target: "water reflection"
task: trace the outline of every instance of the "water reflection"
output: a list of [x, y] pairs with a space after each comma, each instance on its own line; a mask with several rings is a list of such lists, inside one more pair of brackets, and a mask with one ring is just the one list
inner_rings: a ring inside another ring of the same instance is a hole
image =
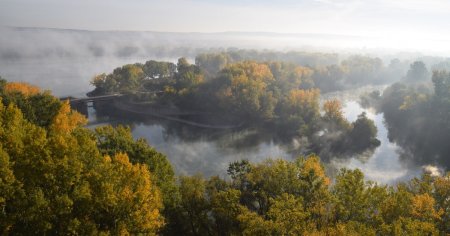
[[[229, 163], [236, 160], [246, 159], [256, 162], [269, 158], [277, 158], [292, 159], [308, 151], [303, 148], [308, 141], [303, 139], [295, 139], [290, 141], [282, 140], [270, 133], [262, 133], [251, 129], [230, 131], [211, 130], [201, 129], [163, 120], [131, 120], [97, 116], [96, 111], [90, 107], [89, 111], [90, 127], [108, 124], [122, 124], [131, 125], [134, 137], [145, 137], [157, 150], [166, 154], [179, 174], [194, 174], [200, 172], [206, 176], [217, 175], [224, 177]], [[85, 92], [90, 90], [89, 79], [95, 74], [110, 71], [117, 66], [138, 61], [145, 61], [145, 58], [84, 58], [59, 60], [42, 58], [38, 59], [8, 60], [0, 61], [1, 76], [11, 81], [26, 81], [53, 90], [55, 95], [59, 96], [74, 95], [83, 96]], [[421, 173], [421, 167], [411, 165], [407, 166], [399, 157], [399, 147], [389, 141], [387, 137], [387, 131], [383, 123], [383, 115], [360, 107], [356, 101], [361, 93], [376, 89], [383, 90], [385, 86], [366, 87], [349, 91], [330, 93], [322, 96], [322, 100], [336, 98], [344, 102], [344, 113], [347, 119], [354, 121], [361, 112], [365, 111], [370, 118], [374, 120], [378, 129], [378, 138], [381, 142], [381, 146], [371, 152], [355, 156], [322, 158], [327, 162], [329, 173], [334, 174], [335, 170], [342, 167], [353, 168], [360, 168], [366, 175], [368, 179], [384, 183], [391, 183], [416, 176]], [[174, 58], [168, 58], [167, 61], [174, 61]]]
[[400, 161], [399, 153], [400, 149], [396, 144], [389, 142], [388, 137], [388, 132], [383, 122], [383, 113], [375, 114], [374, 110], [364, 109], [355, 101], [346, 101], [344, 108], [344, 114], [348, 120], [353, 121], [357, 119], [357, 115], [363, 112], [366, 112], [368, 117], [373, 120], [378, 129], [377, 138], [381, 141], [381, 145], [369, 156], [365, 156], [361, 155], [344, 161], [340, 160], [333, 160], [333, 164], [336, 166], [350, 168], [358, 168], [362, 170], [367, 179], [383, 183], [393, 183], [410, 178], [421, 173], [421, 169], [417, 167], [410, 167]]
[[[226, 178], [226, 170], [230, 162], [245, 159], [254, 162], [259, 162], [267, 158], [282, 158], [290, 160], [307, 151], [303, 149], [305, 140], [293, 140], [289, 142], [283, 141], [272, 134], [250, 129], [234, 130], [213, 130], [195, 127], [165, 120], [151, 119], [139, 120], [122, 118], [113, 122], [110, 117], [95, 118], [95, 110], [89, 109], [92, 125], [93, 126], [107, 122], [114, 124], [125, 124], [130, 126], [134, 137], [145, 137], [151, 145], [168, 156], [178, 174], [189, 175], [200, 173], [206, 176], [218, 175]], [[383, 123], [383, 115], [367, 109], [363, 109], [356, 101], [341, 98], [344, 102], [344, 116], [352, 122], [356, 120], [359, 114], [366, 112], [368, 117], [373, 119], [378, 129], [377, 138], [381, 141], [381, 145], [373, 151], [353, 156], [339, 157], [331, 157], [325, 160], [330, 174], [335, 173], [337, 169], [344, 167], [349, 168], [360, 168], [365, 174], [367, 179], [383, 183], [394, 183], [401, 180], [408, 179], [421, 173], [421, 168], [407, 166], [400, 161], [398, 151], [400, 149], [397, 145], [390, 143], [387, 137], [387, 131]]]
[[147, 138], [150, 144], [160, 151], [167, 155], [173, 164], [178, 174], [190, 174], [201, 173], [206, 176], [217, 175], [224, 177], [229, 163], [236, 160], [246, 159], [257, 162], [269, 157], [279, 157], [286, 158], [290, 157], [280, 146], [270, 142], [262, 142], [257, 145], [250, 145], [245, 148], [234, 148], [231, 144], [243, 138], [247, 135], [233, 132], [224, 134], [215, 140], [211, 140], [207, 137], [191, 140], [187, 140], [175, 135], [168, 135], [163, 126], [155, 124], [151, 125], [146, 125], [141, 123], [134, 126], [132, 131], [134, 136]]

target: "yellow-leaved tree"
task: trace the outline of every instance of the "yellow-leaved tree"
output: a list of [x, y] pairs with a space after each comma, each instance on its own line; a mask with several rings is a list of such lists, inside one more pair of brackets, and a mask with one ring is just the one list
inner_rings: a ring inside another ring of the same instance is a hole
[[4, 85], [4, 92], [10, 94], [16, 92], [21, 93], [26, 96], [28, 97], [29, 96], [37, 94], [41, 91], [40, 90], [38, 87], [31, 85], [27, 83], [21, 82], [9, 82]]
[[94, 134], [80, 125], [86, 120], [77, 113], [71, 111], [67, 103], [63, 104], [51, 123], [47, 128], [38, 126], [25, 119], [21, 111], [11, 102], [7, 107], [0, 102], [0, 231], [2, 235], [16, 234], [25, 235], [32, 233], [44, 235], [48, 234], [81, 235], [116, 234], [114, 235], [132, 234], [155, 235], [164, 224], [161, 214], [162, 202], [159, 190], [155, 183], [153, 176], [144, 164], [131, 164], [126, 154], [118, 154], [111, 157], [100, 155]]

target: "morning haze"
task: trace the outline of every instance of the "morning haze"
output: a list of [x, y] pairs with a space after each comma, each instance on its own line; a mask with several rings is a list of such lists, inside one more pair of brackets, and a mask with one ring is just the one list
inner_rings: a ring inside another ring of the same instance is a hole
[[450, 31], [450, 2], [442, 0], [346, 0], [259, 0], [165, 0], [95, 0], [0, 0], [0, 210], [0, 231], [2, 235], [131, 235], [450, 235], [450, 145]]

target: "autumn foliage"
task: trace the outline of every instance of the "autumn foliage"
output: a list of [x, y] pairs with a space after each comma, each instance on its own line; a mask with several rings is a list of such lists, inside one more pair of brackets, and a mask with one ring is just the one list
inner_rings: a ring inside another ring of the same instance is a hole
[[[57, 234], [69, 235], [104, 234], [122, 235], [127, 234], [138, 234], [155, 235], [165, 224], [161, 213], [163, 206], [161, 193], [156, 183], [155, 175], [150, 172], [146, 164], [132, 164], [127, 155], [119, 151], [111, 156], [100, 154], [93, 132], [81, 126], [87, 121], [84, 117], [71, 109], [68, 103], [61, 104], [48, 126], [42, 126], [27, 118], [17, 106], [2, 92], [3, 97], [10, 102], [6, 105], [0, 101], [0, 210], [0, 231], [2, 235]], [[44, 95], [41, 99], [47, 99]]]
[[[245, 160], [230, 163], [228, 170], [229, 178], [211, 177], [206, 179], [200, 175], [175, 177], [172, 167], [166, 157], [149, 146], [144, 139], [134, 140], [129, 128], [105, 126], [90, 130], [84, 127], [86, 119], [71, 109], [68, 103], [62, 103], [47, 93], [12, 94], [3, 87], [0, 105], [0, 231], [2, 235], [158, 235], [405, 235], [444, 235], [450, 233], [450, 173], [442, 176], [423, 175], [406, 182], [391, 186], [377, 184], [364, 179], [364, 175], [360, 170], [340, 169], [332, 179], [317, 155], [302, 156], [294, 160], [269, 159], [256, 164]], [[336, 101], [329, 101], [324, 104], [325, 117], [320, 116], [318, 99], [319, 91], [314, 89], [292, 89], [280, 104], [279, 110], [290, 108], [281, 119], [302, 125], [300, 131], [314, 130], [314, 126], [306, 127], [315, 122], [342, 121], [341, 104]], [[257, 83], [256, 91], [247, 92], [256, 96], [247, 102], [261, 105], [258, 111], [264, 107], [266, 91], [257, 89], [267, 87], [272, 79], [266, 65], [244, 64], [228, 68], [233, 76], [225, 76], [236, 104], [246, 101], [236, 98], [253, 88], [246, 83]], [[370, 120], [363, 114], [355, 121], [344, 128], [351, 136], [363, 132], [376, 133]], [[32, 104], [48, 104], [38, 107], [45, 112], [38, 112]], [[192, 72], [187, 64], [186, 73]]]
[[41, 91], [40, 90], [38, 87], [31, 85], [27, 83], [21, 82], [8, 82], [4, 87], [4, 92], [10, 94], [16, 92], [23, 94], [23, 95], [28, 97], [29, 96], [37, 94]]

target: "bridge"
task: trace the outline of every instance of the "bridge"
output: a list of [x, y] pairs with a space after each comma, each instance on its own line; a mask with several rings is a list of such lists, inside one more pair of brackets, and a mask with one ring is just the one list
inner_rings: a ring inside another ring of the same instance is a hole
[[[147, 116], [151, 116], [164, 119], [186, 124], [193, 126], [204, 128], [217, 129], [229, 129], [236, 128], [242, 126], [242, 124], [231, 124], [221, 125], [205, 124], [192, 121], [186, 119], [180, 118], [180, 116], [205, 115], [214, 115], [209, 112], [199, 111], [181, 111], [178, 109], [173, 107], [159, 106], [149, 106], [145, 104], [126, 104], [119, 100], [114, 99], [121, 97], [126, 95], [118, 93], [113, 94], [97, 96], [81, 98], [76, 98], [70, 97], [60, 98], [61, 101], [69, 100], [71, 107], [87, 117], [89, 116], [88, 108], [93, 106], [88, 104], [98, 101], [106, 101], [111, 100], [114, 107], [118, 109], [127, 113], [131, 113], [136, 114]], [[162, 93], [163, 91], [150, 92], [153, 93]]]
[[71, 107], [87, 117], [88, 117], [88, 107], [89, 107], [93, 106], [88, 104], [91, 103], [91, 104], [96, 101], [103, 101], [112, 100], [116, 98], [124, 96], [124, 94], [116, 93], [115, 94], [111, 94], [91, 97], [79, 98], [68, 97], [60, 98], [61, 101], [69, 100]]
[[71, 104], [80, 103], [84, 103], [98, 101], [111, 100], [111, 99], [123, 96], [125, 95], [121, 94], [117, 93], [117, 94], [104, 95], [91, 97], [81, 98], [69, 98], [71, 97], [65, 98], [61, 98], [61, 100], [66, 100], [68, 99]]

